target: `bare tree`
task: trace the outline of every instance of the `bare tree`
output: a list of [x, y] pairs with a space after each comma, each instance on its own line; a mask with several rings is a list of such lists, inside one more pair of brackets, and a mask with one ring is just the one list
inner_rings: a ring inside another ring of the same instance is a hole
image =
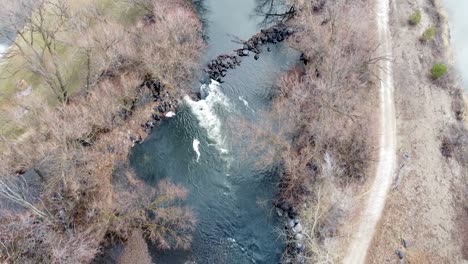
[[30, 211], [42, 218], [48, 217], [47, 216], [46, 212], [38, 208], [26, 199], [22, 192], [21, 187], [15, 184], [8, 183], [4, 179], [0, 179], [0, 196], [5, 198], [26, 208], [32, 210]]
[[289, 5], [284, 3], [284, 1], [274, 0], [257, 0], [256, 2], [255, 15], [263, 17], [261, 24], [263, 25], [267, 25], [278, 22], [284, 22], [292, 18], [296, 13], [296, 9], [294, 5]]
[[63, 54], [66, 44], [60, 40], [60, 35], [66, 31], [70, 17], [67, 3], [65, 0], [53, 1], [46, 0], [37, 2], [28, 0], [24, 0], [12, 4], [18, 6], [3, 14], [10, 23], [7, 26], [9, 31], [15, 33], [12, 35], [1, 33], [10, 41], [12, 46], [4, 58], [10, 62], [18, 57], [22, 59], [23, 63], [17, 68], [13, 70], [13, 74], [22, 69], [27, 69], [41, 78], [51, 89], [59, 101], [64, 102], [68, 100], [69, 93], [65, 73], [63, 61]]

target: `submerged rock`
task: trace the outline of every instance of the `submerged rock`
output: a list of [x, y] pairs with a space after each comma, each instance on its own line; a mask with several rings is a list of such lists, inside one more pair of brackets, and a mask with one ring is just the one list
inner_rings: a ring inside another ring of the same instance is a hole
[[276, 207], [276, 212], [279, 217], [282, 217], [284, 215], [284, 211], [280, 208]]

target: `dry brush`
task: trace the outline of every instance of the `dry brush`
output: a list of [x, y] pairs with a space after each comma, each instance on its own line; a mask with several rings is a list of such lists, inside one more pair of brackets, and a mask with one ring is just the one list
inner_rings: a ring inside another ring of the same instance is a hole
[[[190, 243], [194, 218], [189, 209], [182, 205], [187, 192], [179, 186], [164, 181], [157, 188], [149, 187], [129, 175], [126, 183], [134, 192], [129, 192], [115, 184], [114, 179], [120, 170], [129, 171], [126, 164], [132, 144], [129, 135], [145, 135], [140, 125], [150, 119], [153, 106], [149, 90], [142, 84], [146, 79], [159, 79], [172, 94], [182, 93], [197, 67], [197, 59], [203, 43], [200, 32], [201, 25], [187, 0], [175, 1], [147, 1], [141, 2], [145, 8], [140, 19], [129, 25], [124, 25], [114, 18], [101, 12], [100, 7], [91, 5], [80, 11], [87, 12], [81, 17], [73, 17], [70, 26], [82, 25], [79, 35], [81, 42], [74, 42], [74, 38], [67, 39], [81, 50], [89, 52], [89, 61], [80, 74], [82, 86], [59, 104], [49, 105], [40, 99], [31, 101], [26, 116], [16, 121], [17, 125], [29, 128], [32, 132], [19, 138], [9, 138], [2, 135], [0, 165], [0, 198], [2, 202], [12, 201], [21, 206], [2, 206], [0, 216], [0, 261], [27, 263], [89, 263], [99, 251], [102, 245], [115, 239], [126, 240], [133, 229], [139, 229], [162, 248], [186, 248]], [[31, 168], [41, 183], [33, 188], [39, 191], [34, 200], [25, 199], [15, 180]], [[89, 24], [88, 18], [92, 20], [92, 27], [84, 26]], [[55, 65], [47, 63], [53, 70]]]

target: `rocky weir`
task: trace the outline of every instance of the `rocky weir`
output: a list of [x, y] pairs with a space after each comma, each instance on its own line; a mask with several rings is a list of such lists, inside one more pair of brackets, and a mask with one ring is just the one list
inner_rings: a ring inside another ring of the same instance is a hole
[[[209, 79], [223, 84], [223, 78], [226, 77], [228, 70], [233, 69], [241, 65], [242, 58], [253, 55], [255, 60], [258, 60], [263, 50], [262, 46], [266, 44], [277, 44], [286, 40], [297, 31], [284, 23], [280, 22], [266, 29], [263, 29], [246, 41], [242, 41], [243, 47], [238, 49], [234, 50], [232, 54], [224, 54], [218, 56], [207, 64], [204, 70]], [[155, 126], [160, 122], [175, 115], [177, 107], [181, 101], [169, 92], [161, 81], [149, 77], [142, 83], [141, 87], [146, 87], [151, 93], [152, 99], [159, 104], [154, 108], [152, 116], [147, 122], [141, 125], [145, 132], [150, 134]], [[133, 136], [129, 139], [135, 143], [142, 143], [142, 138]], [[197, 96], [199, 100], [203, 97], [199, 92]], [[271, 53], [271, 48], [267, 46], [266, 50]]]
[[[225, 77], [228, 70], [233, 69], [241, 65], [242, 57], [246, 57], [253, 54], [255, 60], [258, 60], [262, 51], [262, 45], [269, 43], [276, 44], [285, 40], [295, 33], [295, 30], [284, 23], [281, 22], [266, 29], [263, 29], [248, 40], [242, 42], [243, 47], [235, 50], [233, 54], [225, 55], [220, 55], [207, 64], [205, 71], [208, 74], [209, 78], [218, 82], [222, 83], [222, 78]], [[271, 48], [267, 48], [267, 52], [271, 52]]]
[[[276, 91], [275, 86], [278, 76], [285, 73], [302, 60], [300, 54], [284, 45], [284, 41], [299, 31], [283, 22], [275, 23], [264, 29], [258, 28], [262, 18], [241, 24], [251, 18], [250, 13], [258, 3], [253, 0], [240, 0], [243, 4], [235, 6], [244, 8], [237, 13], [227, 7], [229, 1], [207, 0], [210, 12], [205, 13], [208, 26], [208, 48], [201, 88], [193, 87], [193, 93], [181, 100], [159, 81], [149, 78], [141, 86], [151, 92], [151, 99], [156, 102], [151, 118], [141, 126], [148, 134], [143, 143], [137, 137], [131, 159], [138, 176], [152, 185], [169, 176], [173, 182], [186, 186], [189, 191], [188, 206], [192, 207], [198, 219], [192, 248], [188, 251], [161, 251], [150, 248], [151, 253], [157, 263], [300, 263], [295, 260], [303, 259], [303, 232], [301, 223], [293, 209], [275, 202], [278, 191], [278, 172], [273, 164], [266, 170], [260, 169], [251, 163], [259, 157], [246, 156], [233, 134], [232, 119], [241, 116], [254, 122], [262, 117]], [[218, 12], [230, 12], [229, 19]], [[239, 23], [235, 29], [229, 26]], [[285, 239], [278, 238], [285, 235]]]

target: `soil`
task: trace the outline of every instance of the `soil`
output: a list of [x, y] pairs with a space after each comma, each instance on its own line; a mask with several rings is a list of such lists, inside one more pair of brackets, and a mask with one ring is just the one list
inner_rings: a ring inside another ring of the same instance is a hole
[[[344, 263], [352, 264], [357, 263], [363, 263], [366, 258], [367, 252], [375, 232], [375, 229], [381, 217], [385, 204], [388, 192], [392, 183], [392, 176], [394, 175], [395, 167], [396, 137], [396, 125], [393, 72], [393, 64], [391, 60], [384, 60], [379, 64], [380, 93], [380, 114], [379, 118], [380, 130], [379, 151], [376, 175], [370, 187], [365, 199], [366, 203], [358, 218], [359, 223], [357, 228], [344, 259]], [[388, 57], [392, 57], [392, 41], [389, 29], [389, 5], [387, 0], [380, 0], [376, 2], [376, 19], [378, 38], [381, 43], [379, 53]]]
[[[450, 52], [442, 33], [446, 23], [435, 5], [437, 1], [418, 0], [414, 1], [400, 1], [392, 0], [390, 4], [390, 25], [393, 42], [393, 58], [395, 97], [397, 121], [397, 165], [391, 190], [388, 197], [384, 212], [369, 250], [367, 263], [468, 263], [467, 241], [468, 217], [464, 204], [466, 184], [467, 168], [463, 168], [453, 159], [447, 159], [442, 156], [440, 149], [442, 137], [450, 125], [457, 122], [451, 107], [452, 102], [451, 87], [438, 85], [427, 76], [433, 64], [442, 61], [449, 61]], [[419, 38], [426, 27], [432, 24], [438, 25], [439, 34], [436, 39], [426, 44], [420, 43]], [[415, 9], [420, 9], [424, 17], [419, 25], [412, 27], [408, 25], [408, 18]]]

